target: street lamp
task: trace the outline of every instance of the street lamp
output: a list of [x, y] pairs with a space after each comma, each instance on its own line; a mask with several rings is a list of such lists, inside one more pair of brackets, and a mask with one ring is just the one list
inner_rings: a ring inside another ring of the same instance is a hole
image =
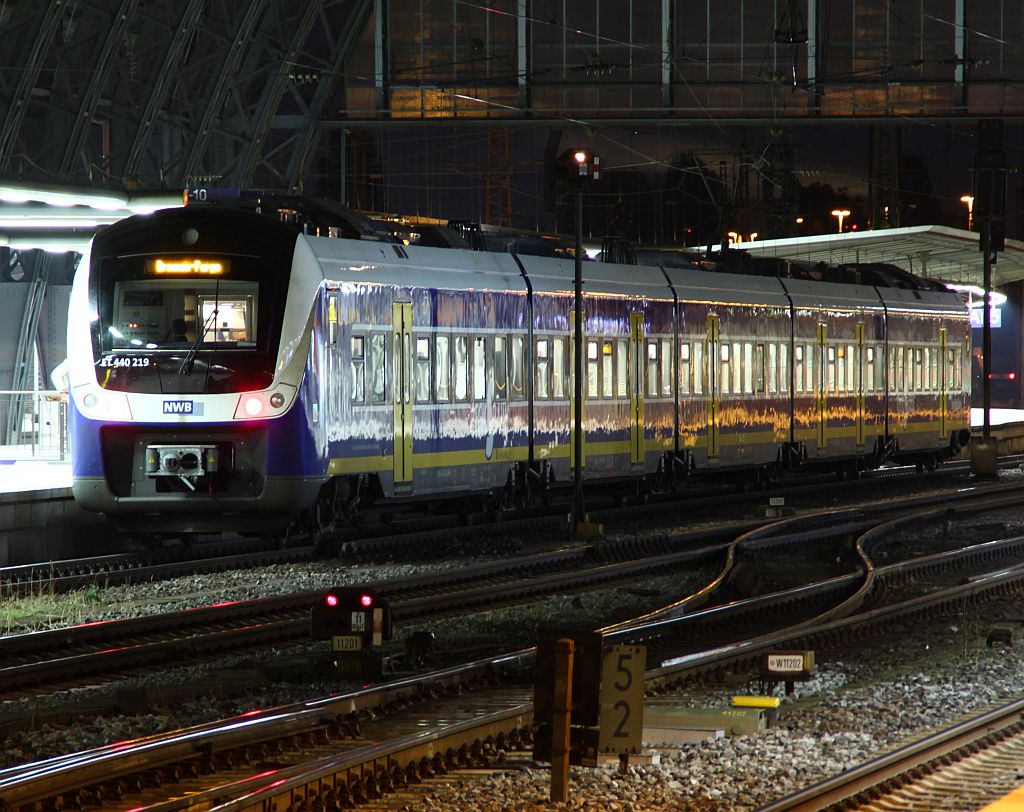
[[601, 176], [601, 158], [588, 149], [582, 148], [568, 151], [562, 156], [561, 163], [568, 171], [565, 179], [566, 189], [574, 191], [576, 204], [575, 239], [573, 370], [574, 377], [573, 394], [573, 435], [572, 462], [574, 478], [574, 496], [572, 513], [570, 519], [570, 532], [573, 537], [579, 536], [586, 519], [583, 500], [582, 476], [583, 458], [583, 389], [584, 365], [583, 356], [584, 346], [583, 339], [584, 321], [582, 285], [582, 213], [582, 200], [584, 188], [592, 180], [599, 180]]
[[974, 196], [965, 194], [959, 199], [967, 205], [968, 213], [968, 230], [973, 230], [973, 212]]
[[843, 219], [851, 214], [850, 210], [842, 209], [835, 209], [830, 213], [834, 216], [838, 218], [838, 232], [842, 234], [843, 228]]

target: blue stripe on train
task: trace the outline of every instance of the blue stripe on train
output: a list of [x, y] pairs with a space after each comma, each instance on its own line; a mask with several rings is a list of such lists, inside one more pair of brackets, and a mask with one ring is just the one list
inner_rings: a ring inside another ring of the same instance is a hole
[[259, 422], [266, 431], [267, 445], [266, 476], [320, 476], [325, 474], [327, 462], [324, 454], [318, 452], [310, 427], [310, 421], [301, 397], [283, 417], [258, 421], [240, 421], [209, 423], [194, 421], [184, 424], [144, 423], [94, 420], [81, 414], [69, 398], [72, 477], [101, 477], [105, 475], [99, 434], [104, 426], [122, 426], [137, 432], [145, 432], [158, 435], [162, 431], [171, 431], [184, 425], [203, 428], [213, 434], [220, 430], [233, 430]]

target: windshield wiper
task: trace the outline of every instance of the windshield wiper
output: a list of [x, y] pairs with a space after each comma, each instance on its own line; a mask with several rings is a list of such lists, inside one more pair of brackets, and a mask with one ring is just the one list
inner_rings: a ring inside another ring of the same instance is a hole
[[216, 306], [204, 323], [202, 328], [198, 333], [196, 338], [190, 347], [178, 370], [178, 375], [186, 375], [191, 374], [199, 347], [203, 342], [211, 321], [215, 324], [218, 311]]

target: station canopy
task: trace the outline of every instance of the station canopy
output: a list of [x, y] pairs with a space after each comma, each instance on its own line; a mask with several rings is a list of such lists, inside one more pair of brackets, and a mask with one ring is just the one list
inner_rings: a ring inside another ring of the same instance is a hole
[[[943, 282], [981, 287], [983, 282], [983, 257], [979, 247], [979, 233], [936, 225], [862, 231], [748, 242], [733, 246], [747, 251], [754, 257], [771, 257], [832, 264], [855, 263], [886, 263], [896, 265], [916, 275]], [[1006, 239], [1004, 250], [999, 252], [992, 267], [992, 287], [1024, 279], [1024, 241]]]

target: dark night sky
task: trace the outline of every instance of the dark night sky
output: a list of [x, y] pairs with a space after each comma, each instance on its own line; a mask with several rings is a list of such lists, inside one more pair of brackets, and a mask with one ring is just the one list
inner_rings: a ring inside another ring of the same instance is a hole
[[[374, 185], [388, 192], [378, 195], [377, 208], [445, 218], [455, 217], [486, 221], [488, 144], [485, 130], [470, 127], [454, 128], [439, 127], [414, 130], [402, 128], [378, 131], [375, 138], [383, 160], [382, 182]], [[656, 126], [641, 128], [615, 126], [563, 127], [560, 147], [590, 146], [602, 157], [607, 174], [618, 172], [664, 173], [675, 154], [695, 151], [709, 167], [732, 159], [733, 152], [742, 149], [755, 158], [763, 153], [768, 142], [767, 126], [733, 127], [704, 124], [686, 127]], [[971, 171], [977, 142], [975, 121], [960, 124], [905, 120], [899, 123], [905, 172], [912, 169], [902, 182], [905, 192], [925, 193], [933, 198], [936, 223], [966, 229], [967, 211], [959, 197], [971, 191]], [[870, 125], [839, 122], [794, 125], [783, 129], [783, 137], [793, 139], [796, 179], [804, 186], [816, 183], [847, 191], [849, 197], [868, 200]], [[511, 128], [509, 138], [512, 197], [517, 227], [550, 230], [555, 223], [544, 207], [544, 150], [547, 128]], [[1019, 237], [1016, 200], [1018, 185], [1015, 172], [1024, 144], [1024, 132], [1020, 126], [1006, 126], [1004, 141], [1010, 171], [1007, 196], [1007, 237]], [[491, 183], [497, 188], [502, 174], [500, 166], [491, 168]]]

